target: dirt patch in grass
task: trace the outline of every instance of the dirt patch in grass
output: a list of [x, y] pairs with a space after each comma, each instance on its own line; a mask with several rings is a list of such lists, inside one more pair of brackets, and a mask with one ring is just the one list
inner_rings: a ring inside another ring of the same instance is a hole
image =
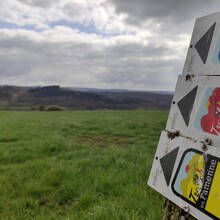
[[78, 143], [85, 144], [91, 147], [104, 148], [113, 146], [120, 147], [124, 148], [127, 147], [132, 144], [132, 140], [131, 142], [128, 138], [125, 137], [113, 136], [104, 135], [102, 136], [95, 136], [79, 135], [81, 136], [76, 136], [75, 139]]

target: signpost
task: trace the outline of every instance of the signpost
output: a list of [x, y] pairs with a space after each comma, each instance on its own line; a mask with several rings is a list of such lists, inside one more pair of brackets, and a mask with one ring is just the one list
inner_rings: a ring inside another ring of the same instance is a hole
[[216, 220], [220, 219], [220, 64], [220, 12], [197, 19], [195, 25], [190, 45], [183, 70], [183, 74], [179, 76], [165, 131], [162, 132], [147, 184], [184, 210], [200, 220]]

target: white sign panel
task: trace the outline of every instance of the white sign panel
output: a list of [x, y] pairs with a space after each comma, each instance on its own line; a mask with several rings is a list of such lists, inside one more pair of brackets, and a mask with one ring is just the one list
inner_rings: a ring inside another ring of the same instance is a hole
[[190, 45], [183, 70], [183, 74], [179, 76], [165, 131], [162, 132], [150, 175], [148, 181], [148, 185], [163, 195], [200, 220], [220, 220], [220, 12], [215, 14], [210, 15], [197, 19], [195, 25]]
[[[166, 127], [166, 130], [172, 132], [180, 132], [180, 135], [186, 137], [202, 142], [207, 142], [213, 146], [220, 147], [220, 76], [201, 76], [197, 75], [193, 77], [191, 77], [184, 75], [180, 75], [178, 79], [177, 85], [169, 115]], [[211, 140], [211, 143], [208, 141]]]
[[207, 146], [206, 151], [205, 151], [202, 143], [191, 140], [187, 138], [181, 137], [170, 138], [170, 133], [163, 131], [161, 135], [160, 141], [157, 149], [152, 168], [148, 181], [148, 185], [179, 206], [192, 215], [200, 220], [219, 220], [220, 218], [220, 162], [220, 149], [212, 146]]
[[198, 18], [196, 21], [190, 44], [183, 71], [184, 74], [189, 74], [212, 75], [220, 75], [220, 18], [220, 13], [216, 13], [204, 17]]

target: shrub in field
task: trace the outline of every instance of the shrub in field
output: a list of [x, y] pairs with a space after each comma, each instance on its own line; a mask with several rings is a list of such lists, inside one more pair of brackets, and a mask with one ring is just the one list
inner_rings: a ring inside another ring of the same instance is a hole
[[45, 109], [45, 111], [66, 111], [66, 108], [62, 107], [63, 106], [53, 105], [49, 105], [51, 106], [47, 106]]
[[40, 111], [44, 111], [46, 107], [45, 105], [40, 104], [38, 107], [39, 112]]

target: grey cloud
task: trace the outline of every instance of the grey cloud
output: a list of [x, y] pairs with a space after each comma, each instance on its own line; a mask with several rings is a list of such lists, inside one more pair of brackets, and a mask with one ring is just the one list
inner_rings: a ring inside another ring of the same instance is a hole
[[143, 58], [159, 59], [163, 56], [167, 56], [173, 53], [173, 52], [170, 48], [165, 45], [161, 46], [156, 46], [158, 45], [152, 44], [144, 45], [140, 43], [128, 43], [130, 44], [118, 45], [114, 47], [111, 47], [106, 50], [107, 56], [121, 55], [121, 57], [127, 57], [138, 58], [137, 61], [142, 59]]
[[[207, 2], [203, 0], [188, 1], [168, 0], [108, 0], [108, 2], [114, 5], [117, 13], [127, 13], [126, 23], [137, 26], [138, 28], [131, 27], [130, 25], [122, 24], [127, 30], [132, 30], [130, 36], [108, 36], [104, 39], [100, 36], [93, 36], [84, 34], [80, 34], [81, 29], [76, 35], [76, 39], [73, 38], [75, 32], [67, 32], [71, 36], [58, 35], [63, 31], [51, 28], [48, 32], [52, 39], [44, 39], [47, 35], [44, 31], [40, 32], [28, 31], [15, 30], [7, 31], [1, 30], [0, 39], [0, 80], [17, 79], [16, 85], [22, 79], [26, 84], [35, 81], [43, 81], [48, 84], [53, 83], [60, 84], [66, 86], [75, 86], [85, 82], [85, 85], [89, 87], [101, 87], [102, 85], [108, 88], [121, 88], [173, 90], [178, 74], [181, 74], [186, 51], [185, 37], [181, 38], [180, 33], [189, 34], [192, 29], [195, 17], [208, 13], [216, 6], [216, 0], [211, 0]], [[73, 4], [68, 1], [64, 4], [59, 4], [60, 0], [16, 0], [22, 3], [34, 7], [43, 7], [34, 11], [55, 12], [67, 15], [66, 19], [69, 18], [81, 24], [86, 22], [89, 17], [90, 9], [91, 5], [85, 7], [80, 4]], [[50, 20], [57, 19], [52, 12]], [[144, 31], [149, 28], [149, 37]], [[150, 21], [150, 25], [146, 25], [145, 21]], [[42, 14], [37, 14], [36, 19]], [[136, 31], [140, 30], [140, 35]], [[180, 48], [171, 48], [176, 47], [180, 46]], [[144, 34], [146, 39], [143, 38]]]
[[173, 90], [177, 78], [177, 74], [176, 70], [181, 68], [182, 63], [178, 60], [172, 61], [160, 61], [162, 60], [154, 61], [144, 61], [138, 64], [134, 60], [130, 60], [120, 65], [116, 65], [112, 66], [111, 71], [108, 68], [106, 71], [105, 78], [102, 80], [111, 83], [115, 82], [119, 83], [128, 82], [132, 82], [137, 85], [141, 85], [143, 87], [147, 88], [151, 87], [151, 89], [155, 87], [155, 84], [158, 89], [166, 87], [167, 90]]
[[75, 4], [71, 3], [66, 3], [63, 7], [63, 12], [69, 16], [72, 17], [78, 17], [80, 18], [81, 17], [86, 15], [82, 13], [88, 12], [87, 13], [90, 11], [86, 11], [85, 8], [84, 8], [80, 5]]
[[170, 21], [175, 22], [177, 26], [179, 22], [182, 23], [187, 22], [187, 21], [195, 18], [196, 17], [205, 15], [212, 12], [216, 12], [220, 7], [218, 0], [212, 0], [208, 1], [204, 0], [193, 0], [195, 1], [183, 0], [180, 1], [176, 0], [135, 0], [137, 1], [131, 0], [108, 0], [115, 5], [116, 11], [119, 13], [124, 13], [128, 14], [127, 21], [135, 24], [139, 24], [143, 22], [147, 19], [153, 19], [159, 22], [166, 22]]
[[20, 3], [24, 3], [31, 6], [41, 7], [46, 8], [51, 6], [54, 2], [53, 0], [16, 0], [20, 2]]
[[[49, 84], [51, 82], [59, 84], [61, 82], [67, 86], [72, 86], [77, 85], [84, 80], [88, 85], [100, 87], [101, 84], [114, 88], [114, 85], [121, 85], [122, 89], [125, 83], [134, 85], [134, 89], [155, 89], [156, 84], [162, 85], [157, 89], [165, 89], [170, 90], [174, 89], [170, 84], [175, 84], [176, 76], [176, 70], [181, 68], [181, 65], [177, 65], [175, 60], [166, 61], [161, 60], [161, 56], [165, 56], [171, 53], [170, 48], [162, 47], [157, 48], [153, 45], [149, 45], [145, 46], [141, 43], [132, 43], [134, 44], [125, 43], [118, 45], [117, 44], [106, 46], [101, 43], [94, 44], [71, 42], [38, 42], [24, 36], [16, 36], [12, 37], [4, 36], [0, 36], [0, 46], [1, 50], [0, 57], [0, 77], [20, 77], [26, 75]], [[171, 80], [166, 78], [168, 73], [174, 76]]]

